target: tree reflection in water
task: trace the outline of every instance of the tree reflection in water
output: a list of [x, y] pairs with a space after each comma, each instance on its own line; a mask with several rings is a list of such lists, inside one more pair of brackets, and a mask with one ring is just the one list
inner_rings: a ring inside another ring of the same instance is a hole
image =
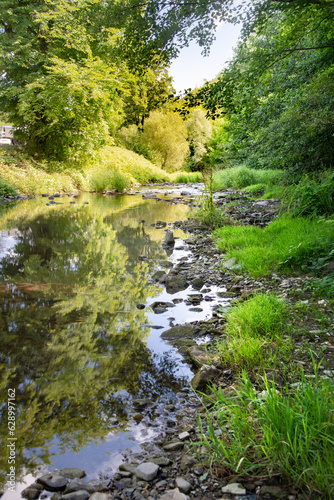
[[[10, 223], [9, 227], [17, 228], [15, 247], [1, 260], [1, 316], [0, 386], [2, 395], [1, 438], [5, 446], [8, 437], [6, 404], [8, 388], [16, 388], [17, 417], [16, 468], [17, 475], [32, 468], [38, 459], [46, 464], [53, 460], [49, 450], [56, 436], [62, 451], [69, 449], [77, 451], [92, 442], [104, 441], [111, 429], [114, 434], [126, 429], [128, 420], [123, 398], [117, 396], [117, 391], [124, 390], [131, 396], [157, 398], [172, 388], [179, 387], [181, 382], [174, 373], [172, 360], [155, 358], [145, 344], [146, 329], [141, 326], [147, 322], [146, 312], [135, 307], [157, 293], [156, 287], [149, 283], [150, 269], [155, 260], [166, 258], [160, 244], [142, 231], [125, 224], [118, 225], [118, 231], [113, 230], [110, 219], [93, 216], [87, 207], [82, 206], [75, 211], [64, 208], [56, 213], [49, 211], [34, 217], [21, 217]], [[149, 264], [140, 262], [138, 256], [149, 251], [154, 258]], [[1, 453], [2, 471], [8, 471], [6, 447]], [[115, 429], [115, 416], [118, 422]]]

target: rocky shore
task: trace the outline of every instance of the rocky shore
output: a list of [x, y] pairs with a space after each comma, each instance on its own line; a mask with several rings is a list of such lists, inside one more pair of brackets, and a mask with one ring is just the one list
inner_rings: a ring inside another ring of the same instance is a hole
[[[162, 337], [176, 347], [196, 371], [190, 387], [176, 394], [176, 404], [166, 404], [162, 411], [165, 424], [155, 441], [142, 446], [142, 452], [126, 455], [117, 472], [111, 477], [101, 477], [88, 483], [84, 480], [85, 472], [79, 469], [63, 469], [44, 474], [22, 492], [22, 497], [32, 500], [52, 495], [52, 500], [185, 500], [210, 499], [231, 500], [270, 500], [279, 499], [294, 500], [302, 498], [294, 485], [282, 482], [280, 477], [232, 477], [223, 467], [211, 468], [201, 440], [198, 424], [198, 416], [202, 417], [203, 430], [205, 434], [205, 410], [197, 391], [205, 391], [209, 381], [227, 390], [236, 382], [236, 374], [224, 368], [221, 360], [214, 352], [215, 339], [224, 337], [225, 320], [224, 311], [220, 306], [209, 320], [175, 325], [163, 332]], [[166, 270], [155, 272], [152, 280], [166, 287], [167, 292], [185, 290], [190, 284], [196, 292], [189, 295], [188, 300], [192, 307], [201, 309], [201, 302], [210, 300], [210, 286], [219, 287], [227, 304], [245, 300], [254, 294], [260, 292], [272, 291], [288, 300], [303, 297], [305, 301], [309, 300], [304, 291], [304, 277], [274, 276], [255, 280], [241, 275], [238, 265], [233, 259], [226, 260], [216, 247], [209, 228], [194, 220], [175, 222], [172, 228], [166, 230], [164, 245], [173, 246], [172, 230], [178, 228], [192, 235], [182, 243], [185, 249], [191, 250], [191, 256], [179, 259], [176, 265]], [[241, 223], [265, 225], [277, 215], [279, 204], [277, 200], [252, 201], [234, 192], [222, 192], [215, 195], [216, 205], [233, 201], [228, 211], [230, 216]], [[314, 329], [314, 336], [308, 345], [334, 367], [334, 352], [327, 337], [321, 334], [316, 323], [309, 327]], [[148, 400], [137, 400], [135, 420], [142, 421], [152, 409], [152, 403]], [[185, 191], [182, 195], [168, 200], [153, 193], [144, 196], [171, 203], [193, 203]], [[267, 371], [268, 380], [273, 377], [278, 385], [293, 384], [288, 375]], [[300, 343], [296, 342], [296, 363], [302, 363], [306, 372], [312, 369], [302, 357], [301, 343], [305, 348], [305, 339], [301, 339]], [[170, 303], [154, 303], [151, 308], [159, 314], [174, 304]], [[323, 369], [327, 376], [333, 377], [334, 370]], [[326, 308], [326, 301], [319, 301], [319, 307]], [[166, 227], [159, 221], [161, 228]]]

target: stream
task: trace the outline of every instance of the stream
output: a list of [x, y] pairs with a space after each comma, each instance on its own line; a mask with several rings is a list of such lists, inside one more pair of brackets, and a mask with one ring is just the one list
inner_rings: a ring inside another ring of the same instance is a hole
[[[163, 248], [164, 230], [172, 227], [174, 221], [187, 219], [189, 207], [186, 203], [174, 204], [167, 202], [186, 190], [190, 200], [200, 193], [197, 187], [178, 187], [144, 188], [132, 195], [110, 196], [88, 194], [66, 195], [52, 199], [40, 196], [1, 209], [0, 217], [1, 363], [1, 440], [3, 444], [0, 477], [2, 488], [8, 479], [11, 444], [15, 443], [15, 492], [6, 491], [2, 500], [19, 499], [21, 491], [44, 469], [79, 467], [85, 470], [88, 480], [106, 477], [117, 469], [127, 451], [140, 451], [140, 446], [156, 437], [163, 422], [163, 407], [169, 404], [181, 404], [177, 394], [188, 389], [193, 373], [176, 349], [161, 339], [160, 334], [173, 325], [211, 318], [217, 298], [212, 287], [212, 301], [204, 302], [199, 311], [184, 302], [188, 295], [197, 291], [191, 287], [172, 294], [151, 278], [156, 271], [167, 269], [191, 254], [182, 241], [189, 236], [179, 230], [173, 230], [176, 242], [173, 248]], [[153, 402], [152, 411], [142, 420], [136, 418], [136, 400], [145, 398]], [[158, 301], [170, 302], [174, 299], [174, 307], [161, 311], [154, 310], [149, 306]], [[8, 397], [15, 406], [15, 427], [8, 427]], [[146, 195], [151, 192], [158, 193], [165, 201], [158, 201]]]

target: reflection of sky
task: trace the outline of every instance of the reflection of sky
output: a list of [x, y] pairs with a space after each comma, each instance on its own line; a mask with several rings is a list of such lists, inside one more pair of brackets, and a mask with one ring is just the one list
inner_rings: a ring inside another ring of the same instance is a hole
[[11, 235], [6, 231], [2, 230], [0, 233], [0, 262], [3, 257], [4, 257], [15, 248], [15, 246], [17, 243], [17, 238], [15, 235]]

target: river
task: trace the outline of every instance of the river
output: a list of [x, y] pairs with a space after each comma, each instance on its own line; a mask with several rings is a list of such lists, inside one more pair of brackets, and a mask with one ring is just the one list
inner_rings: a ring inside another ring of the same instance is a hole
[[[53, 200], [39, 196], [2, 209], [0, 216], [1, 364], [1, 439], [4, 446], [1, 455], [1, 482], [5, 485], [10, 465], [9, 444], [15, 444], [14, 466], [17, 486], [14, 494], [8, 490], [2, 500], [19, 498], [19, 493], [39, 471], [48, 468], [80, 467], [86, 471], [88, 480], [106, 476], [118, 468], [125, 450], [138, 451], [141, 445], [157, 435], [161, 421], [159, 407], [177, 401], [176, 393], [189, 385], [193, 373], [176, 350], [160, 338], [161, 333], [172, 325], [211, 317], [214, 302], [205, 303], [202, 312], [192, 311], [183, 299], [194, 290], [190, 287], [185, 291], [171, 295], [151, 279], [155, 271], [167, 268], [189, 253], [182, 242], [187, 236], [180, 230], [174, 230], [175, 248], [166, 251], [163, 247], [164, 227], [156, 228], [156, 222], [161, 221], [169, 228], [174, 221], [187, 219], [189, 208], [187, 204], [173, 204], [143, 197], [141, 193], [114, 197], [84, 193], [76, 197], [65, 195]], [[149, 398], [154, 404], [152, 415], [144, 421], [136, 420], [132, 402], [137, 398]], [[177, 298], [175, 307], [156, 315], [150, 306], [155, 301], [169, 301]], [[160, 188], [156, 190], [166, 200], [171, 199], [183, 189]], [[15, 393], [12, 402], [14, 427], [9, 424], [8, 398]]]

